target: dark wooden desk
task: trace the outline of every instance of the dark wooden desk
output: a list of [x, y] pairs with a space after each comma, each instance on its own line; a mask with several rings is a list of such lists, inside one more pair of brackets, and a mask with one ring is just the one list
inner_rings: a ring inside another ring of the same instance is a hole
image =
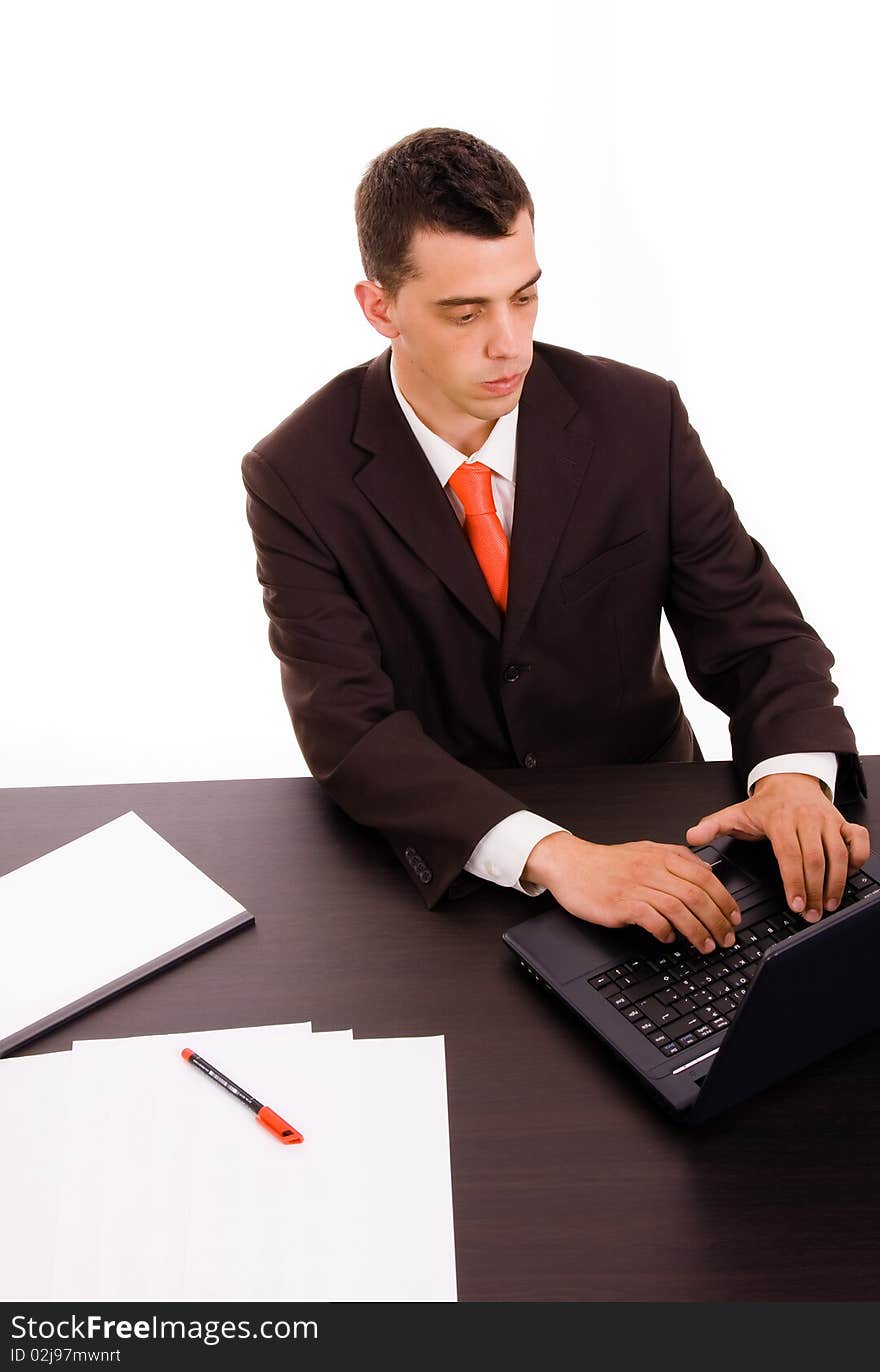
[[[692, 1133], [662, 1115], [603, 1046], [523, 977], [501, 940], [501, 932], [547, 902], [490, 885], [428, 913], [385, 841], [339, 813], [310, 778], [0, 790], [0, 872], [5, 872], [132, 809], [255, 914], [257, 924], [34, 1043], [24, 1052], [58, 1051], [78, 1039], [311, 1019], [315, 1029], [353, 1028], [356, 1036], [446, 1035], [459, 1294], [462, 1300], [853, 1301], [880, 1298], [880, 1181], [880, 1034], [863, 1039]], [[684, 841], [685, 830], [703, 814], [739, 799], [739, 783], [728, 762], [496, 772], [489, 774], [532, 808], [597, 841]], [[864, 759], [872, 806], [845, 808], [847, 817], [872, 827], [873, 848], [880, 839], [880, 757]]]

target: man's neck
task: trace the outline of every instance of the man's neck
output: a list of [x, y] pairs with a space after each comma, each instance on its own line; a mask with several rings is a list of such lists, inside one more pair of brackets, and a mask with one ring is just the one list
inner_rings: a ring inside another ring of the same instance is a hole
[[464, 456], [470, 456], [484, 446], [497, 420], [484, 421], [461, 411], [455, 411], [447, 402], [445, 406], [433, 404], [419, 394], [418, 377], [413, 368], [407, 368], [406, 362], [396, 355], [392, 348], [392, 365], [398, 388], [421, 422], [435, 434]]

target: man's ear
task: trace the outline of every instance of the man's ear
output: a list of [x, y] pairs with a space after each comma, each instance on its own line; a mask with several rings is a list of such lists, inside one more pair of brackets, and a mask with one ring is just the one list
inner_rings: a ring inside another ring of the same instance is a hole
[[383, 336], [389, 339], [399, 337], [399, 332], [389, 314], [389, 302], [379, 282], [364, 279], [354, 285], [353, 290], [364, 316], [373, 328]]

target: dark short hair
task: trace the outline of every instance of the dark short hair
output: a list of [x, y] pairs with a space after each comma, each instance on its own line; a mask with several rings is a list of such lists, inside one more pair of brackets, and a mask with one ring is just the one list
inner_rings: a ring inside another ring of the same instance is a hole
[[393, 300], [406, 282], [419, 275], [409, 251], [414, 233], [419, 230], [461, 232], [484, 238], [507, 237], [514, 219], [526, 207], [534, 226], [534, 205], [527, 186], [515, 167], [500, 151], [465, 131], [447, 128], [425, 128], [404, 137], [370, 161], [355, 193], [355, 214], [360, 252], [366, 278], [378, 282]]

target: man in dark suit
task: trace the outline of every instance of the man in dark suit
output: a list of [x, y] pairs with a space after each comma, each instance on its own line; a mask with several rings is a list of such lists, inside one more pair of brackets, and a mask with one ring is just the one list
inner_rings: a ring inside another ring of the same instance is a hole
[[595, 844], [530, 811], [479, 772], [491, 768], [701, 759], [699, 749], [659, 649], [660, 610], [665, 610], [695, 688], [730, 717], [733, 760], [747, 797], [688, 829], [685, 842], [697, 846], [722, 833], [771, 839], [790, 904], [816, 919], [839, 903], [847, 874], [870, 854], [867, 830], [846, 821], [833, 803], [867, 794], [854, 736], [828, 672], [834, 661], [759, 544], [748, 535], [709, 463], [674, 383], [633, 366], [533, 340], [538, 278], [532, 200], [518, 172], [501, 153], [461, 130], [425, 129], [402, 140], [372, 161], [358, 188], [355, 209], [365, 277], [354, 289], [364, 316], [391, 345], [373, 360], [342, 372], [305, 401], [245, 456], [242, 468], [269, 628], [296, 737], [312, 774], [348, 815], [384, 834], [430, 908], [484, 878], [534, 895], [546, 889], [576, 917], [606, 925], [640, 924], [664, 941], [681, 932], [701, 951], [733, 940], [739, 911], [710, 868], [683, 844]]

